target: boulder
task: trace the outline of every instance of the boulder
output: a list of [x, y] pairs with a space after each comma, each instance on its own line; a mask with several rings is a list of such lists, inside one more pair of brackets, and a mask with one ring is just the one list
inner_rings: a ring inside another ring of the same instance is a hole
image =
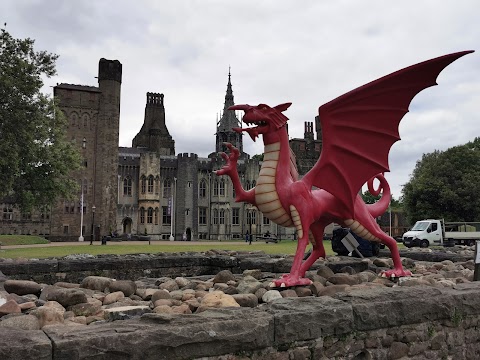
[[242, 307], [249, 307], [253, 308], [257, 306], [258, 306], [258, 299], [256, 295], [254, 294], [234, 294], [232, 296], [237, 303]]
[[78, 289], [72, 288], [56, 288], [49, 292], [46, 297], [46, 301], [56, 301], [65, 307], [81, 303], [87, 303], [87, 297], [85, 293]]
[[137, 286], [134, 281], [128, 280], [119, 280], [117, 281], [112, 281], [109, 286], [108, 288], [111, 293], [115, 292], [120, 291], [127, 297], [132, 295], [136, 293]]
[[12, 327], [17, 329], [28, 330], [40, 330], [40, 323], [37, 317], [33, 315], [27, 314], [29, 315], [25, 315], [13, 316], [8, 318], [0, 321], [0, 327]]
[[41, 285], [33, 281], [23, 280], [6, 280], [4, 283], [4, 289], [9, 293], [13, 293], [19, 295], [23, 295], [32, 294], [39, 295], [42, 289]]
[[243, 293], [249, 293], [254, 294], [258, 289], [263, 287], [263, 284], [252, 276], [246, 276], [241, 280], [239, 282], [237, 288], [238, 293], [242, 294]]
[[226, 283], [231, 280], [235, 280], [235, 277], [231, 271], [227, 270], [222, 270], [216, 274], [213, 280], [213, 283]]
[[104, 305], [109, 305], [113, 303], [117, 302], [125, 298], [125, 296], [123, 292], [121, 291], [115, 291], [117, 292], [113, 292], [106, 295], [103, 302]]
[[240, 306], [231, 295], [225, 294], [219, 291], [214, 291], [209, 293], [203, 297], [197, 312], [202, 312], [209, 308], [214, 308], [235, 307], [240, 307]]
[[94, 276], [88, 276], [83, 279], [83, 280], [79, 286], [83, 288], [105, 292], [106, 289], [109, 288], [112, 282], [112, 279], [106, 277]]
[[21, 309], [19, 305], [13, 300], [9, 300], [4, 303], [5, 304], [0, 305], [0, 317], [10, 314], [21, 313]]

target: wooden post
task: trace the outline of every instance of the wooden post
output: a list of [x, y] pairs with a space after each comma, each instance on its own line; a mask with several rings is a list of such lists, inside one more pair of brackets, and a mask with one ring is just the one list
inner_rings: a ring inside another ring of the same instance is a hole
[[480, 279], [480, 241], [477, 240], [476, 242], [475, 249], [475, 258], [474, 260], [475, 264], [473, 281], [479, 281]]

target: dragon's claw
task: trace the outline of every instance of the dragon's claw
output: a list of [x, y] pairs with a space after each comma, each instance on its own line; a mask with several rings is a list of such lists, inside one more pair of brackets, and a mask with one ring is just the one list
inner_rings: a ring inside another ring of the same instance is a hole
[[390, 278], [407, 277], [412, 275], [412, 273], [410, 271], [401, 269], [394, 269], [392, 270], [388, 270], [381, 273], [382, 278], [383, 277]]
[[312, 283], [311, 279], [303, 278], [289, 274], [283, 274], [281, 278], [273, 281], [272, 283], [274, 287], [283, 288], [297, 286], [306, 286], [312, 284]]

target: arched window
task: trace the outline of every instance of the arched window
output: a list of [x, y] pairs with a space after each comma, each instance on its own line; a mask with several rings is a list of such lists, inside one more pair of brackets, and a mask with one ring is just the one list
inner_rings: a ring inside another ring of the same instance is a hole
[[163, 198], [169, 198], [171, 195], [171, 180], [169, 179], [165, 179], [163, 185]]
[[216, 180], [214, 181], [213, 196], [218, 196], [219, 188], [219, 184], [218, 180]]
[[140, 208], [140, 223], [143, 224], [145, 223], [145, 210], [142, 206], [142, 208]]
[[146, 190], [146, 178], [143, 174], [141, 177], [140, 183], [141, 181], [141, 193], [144, 194], [145, 194]]
[[257, 181], [253, 180], [251, 186], [251, 188], [254, 188], [256, 186], [256, 182]]
[[205, 179], [202, 179], [199, 185], [199, 197], [204, 198], [206, 197], [206, 189], [207, 185]]
[[221, 179], [220, 182], [219, 191], [219, 195], [221, 196], [225, 196], [225, 179]]
[[124, 196], [132, 196], [132, 181], [130, 177], [126, 177], [123, 182], [123, 190]]
[[225, 210], [223, 209], [220, 210], [219, 219], [219, 224], [225, 224]]
[[245, 190], [249, 190], [250, 188], [250, 182], [248, 179], [246, 182]]
[[151, 207], [149, 207], [147, 211], [147, 222], [148, 224], [152, 224], [153, 222], [153, 208]]
[[218, 224], [218, 209], [214, 209], [213, 212], [213, 224], [216, 225]]
[[153, 193], [154, 189], [154, 178], [151, 174], [148, 178], [148, 193]]

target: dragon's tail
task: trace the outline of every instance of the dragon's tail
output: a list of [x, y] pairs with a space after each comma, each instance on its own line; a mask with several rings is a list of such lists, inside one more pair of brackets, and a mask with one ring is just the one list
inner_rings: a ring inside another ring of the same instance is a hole
[[[368, 190], [373, 196], [377, 196], [382, 193], [380, 200], [373, 204], [367, 204], [367, 208], [371, 215], [371, 216], [375, 218], [384, 214], [386, 210], [387, 210], [391, 200], [391, 193], [389, 185], [383, 174], [378, 174], [370, 179], [367, 183]], [[374, 179], [378, 179], [380, 183], [376, 190], [373, 186]]]

